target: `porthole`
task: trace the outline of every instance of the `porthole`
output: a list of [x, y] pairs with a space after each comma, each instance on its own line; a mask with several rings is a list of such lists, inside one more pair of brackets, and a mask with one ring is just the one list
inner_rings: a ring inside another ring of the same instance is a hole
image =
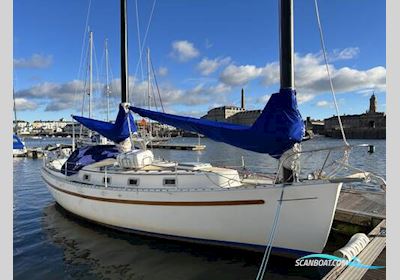
[[90, 175], [88, 174], [84, 174], [83, 176], [83, 180], [86, 181], [90, 181]]
[[139, 180], [135, 178], [129, 178], [128, 181], [128, 185], [131, 186], [138, 186], [139, 184]]
[[106, 183], [107, 180], [107, 184], [111, 183], [111, 177], [106, 177], [108, 178], [104, 177], [103, 178], [103, 183]]
[[166, 186], [175, 186], [176, 184], [176, 179], [171, 178], [167, 178], [163, 180], [163, 184]]

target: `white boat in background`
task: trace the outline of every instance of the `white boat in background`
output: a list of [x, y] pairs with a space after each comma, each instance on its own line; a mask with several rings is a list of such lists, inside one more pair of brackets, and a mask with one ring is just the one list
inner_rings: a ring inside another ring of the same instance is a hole
[[[326, 177], [324, 158], [321, 163], [322, 168], [304, 178], [296, 178], [295, 161], [301, 153], [292, 151], [295, 142], [300, 142], [304, 133], [304, 124], [300, 115], [296, 121], [302, 131], [296, 134], [297, 140], [283, 138], [275, 144], [293, 143], [283, 148], [277, 172], [272, 176], [249, 174], [247, 170], [212, 166], [208, 163], [181, 163], [155, 159], [150, 150], [133, 148], [132, 127], [133, 118], [130, 110], [137, 112], [143, 116], [164, 119], [166, 124], [173, 125], [171, 120], [176, 121], [177, 128], [187, 121], [191, 126], [200, 123], [208, 128], [212, 138], [222, 137], [220, 131], [235, 131], [242, 128], [229, 124], [225, 126], [214, 122], [158, 113], [128, 106], [128, 76], [126, 56], [127, 37], [126, 28], [126, 0], [121, 0], [121, 101], [119, 114], [114, 124], [78, 117], [73, 117], [90, 129], [95, 122], [97, 128], [101, 126], [99, 133], [118, 144], [107, 149], [107, 145], [79, 148], [68, 158], [54, 157], [50, 154], [45, 157], [41, 174], [55, 200], [65, 209], [79, 216], [97, 223], [125, 230], [168, 238], [263, 250], [271, 242], [275, 252], [283, 251], [301, 255], [309, 252], [320, 253], [326, 244], [330, 231], [342, 183], [340, 179], [334, 178], [335, 172]], [[293, 29], [292, 0], [280, 0], [286, 3], [281, 10], [281, 92], [272, 97], [269, 102], [275, 98], [290, 98], [287, 105], [297, 115], [297, 103], [294, 95], [293, 52]], [[263, 150], [278, 158], [263, 136], [265, 132], [260, 130], [260, 138], [246, 139], [244, 144], [231, 139], [225, 142], [251, 150]], [[246, 133], [253, 133], [257, 127], [247, 128]], [[268, 103], [262, 115], [269, 110]], [[269, 237], [271, 232], [275, 232], [273, 239]], [[341, 147], [342, 152], [349, 147]]]
[[13, 103], [14, 119], [15, 123], [13, 129], [14, 129], [13, 138], [13, 157], [24, 157], [27, 151], [25, 144], [22, 140], [18, 135], [18, 122], [16, 108], [15, 98], [14, 93], [14, 88], [13, 90]]
[[25, 156], [25, 155], [27, 151], [25, 144], [18, 136], [19, 135], [13, 134], [13, 157], [21, 157]]

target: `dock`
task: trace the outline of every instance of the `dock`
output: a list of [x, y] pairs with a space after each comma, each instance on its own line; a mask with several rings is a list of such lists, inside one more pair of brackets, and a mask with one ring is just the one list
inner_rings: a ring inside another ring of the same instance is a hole
[[26, 157], [34, 159], [42, 158], [44, 155], [46, 151], [50, 151], [66, 149], [71, 149], [72, 147], [72, 145], [68, 144], [59, 144], [55, 145], [49, 145], [43, 148], [39, 147], [33, 147], [27, 148], [25, 153], [23, 153], [16, 155], [12, 155], [15, 157]]
[[161, 149], [180, 150], [199, 151], [203, 150], [207, 147], [205, 145], [201, 145], [185, 144], [178, 144], [160, 143], [149, 143], [146, 148]]
[[[338, 228], [346, 234], [352, 235], [357, 232], [364, 232], [360, 229], [373, 228], [367, 235], [371, 241], [368, 244], [357, 256], [363, 264], [367, 265], [386, 266], [386, 192], [374, 192], [358, 190], [345, 190], [341, 191], [335, 215], [333, 228]], [[338, 266], [331, 269], [322, 279], [327, 280], [361, 279], [365, 280], [376, 279], [385, 279], [386, 275], [386, 268], [371, 270], [358, 268], [350, 266]]]
[[357, 190], [349, 190], [343, 189], [340, 195], [335, 215], [335, 221], [343, 222], [358, 226], [369, 227], [373, 227], [379, 224], [382, 220], [386, 219], [386, 192], [376, 192]]
[[25, 152], [26, 157], [35, 159], [40, 158], [42, 158], [44, 156], [45, 152], [43, 149], [39, 148], [28, 148], [26, 154]]

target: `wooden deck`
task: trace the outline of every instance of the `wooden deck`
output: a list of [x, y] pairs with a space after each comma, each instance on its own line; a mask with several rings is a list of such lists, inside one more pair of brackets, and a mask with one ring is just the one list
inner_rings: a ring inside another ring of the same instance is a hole
[[[343, 190], [340, 195], [334, 221], [364, 227], [375, 227], [368, 234], [370, 241], [368, 244], [357, 256], [363, 264], [369, 265], [382, 266], [386, 265], [386, 192], [374, 192], [350, 190]], [[373, 270], [363, 269], [350, 266], [340, 266], [332, 269], [322, 280], [329, 280], [338, 279], [342, 280], [349, 279], [360, 280], [385, 279], [386, 275], [386, 268]]]
[[[373, 265], [386, 266], [386, 257], [385, 253], [386, 243], [386, 220], [382, 220], [368, 235], [370, 241], [368, 244], [357, 256], [360, 260], [362, 264], [369, 265]], [[322, 280], [345, 280], [350, 279], [354, 280], [365, 279], [385, 279], [386, 272], [386, 268], [373, 270], [360, 268], [351, 266], [337, 266], [330, 271]]]
[[375, 192], [356, 190], [342, 190], [339, 199], [335, 216], [335, 221], [343, 222], [355, 225], [369, 227], [373, 227], [380, 223], [384, 219], [386, 218], [386, 192]]

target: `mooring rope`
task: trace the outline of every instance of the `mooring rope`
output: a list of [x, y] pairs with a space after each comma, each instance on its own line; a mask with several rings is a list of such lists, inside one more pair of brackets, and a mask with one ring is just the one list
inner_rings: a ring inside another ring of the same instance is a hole
[[265, 273], [268, 263], [271, 252], [273, 247], [273, 243], [275, 236], [276, 231], [278, 227], [283, 198], [285, 185], [282, 185], [282, 189], [278, 203], [276, 212], [273, 223], [272, 228], [270, 232], [269, 238], [263, 257], [261, 265], [257, 275], [256, 280], [262, 280], [264, 277]]

